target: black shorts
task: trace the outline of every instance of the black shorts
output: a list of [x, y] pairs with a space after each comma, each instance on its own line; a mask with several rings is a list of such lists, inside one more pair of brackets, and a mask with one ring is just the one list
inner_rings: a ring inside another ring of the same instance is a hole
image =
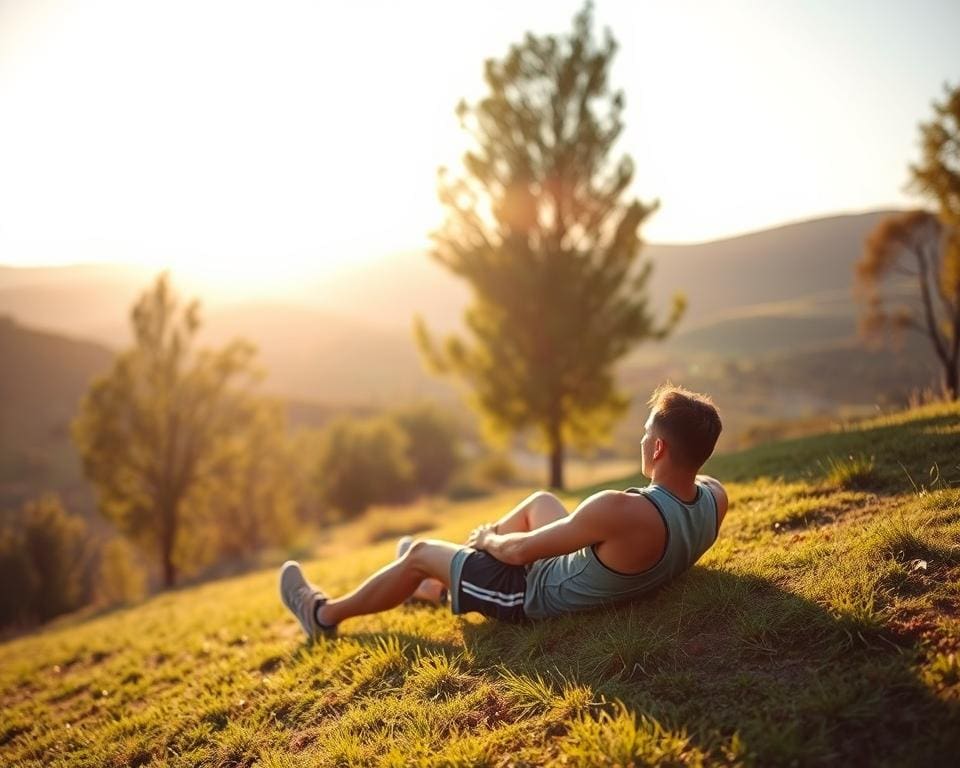
[[526, 570], [524, 566], [505, 564], [485, 552], [464, 547], [456, 553], [451, 564], [451, 608], [454, 615], [474, 611], [499, 620], [516, 623], [526, 621], [523, 606], [526, 587]]

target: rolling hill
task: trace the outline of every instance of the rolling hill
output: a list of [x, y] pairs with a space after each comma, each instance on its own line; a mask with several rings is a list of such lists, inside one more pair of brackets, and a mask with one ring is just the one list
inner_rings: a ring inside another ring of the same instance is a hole
[[[65, 619], [42, 631], [0, 644], [0, 755], [11, 765], [181, 766], [620, 765], [729, 766], [818, 765], [952, 765], [960, 749], [960, 430], [957, 404], [896, 414], [831, 433], [715, 458], [707, 468], [726, 484], [731, 505], [716, 543], [693, 569], [652, 596], [602, 611], [513, 627], [432, 607], [404, 607], [343, 623], [339, 637], [309, 644], [278, 598], [276, 569], [165, 593], [125, 609]], [[393, 557], [393, 541], [359, 543], [342, 529], [328, 531], [318, 557], [304, 564], [309, 577], [336, 595]], [[474, 525], [501, 515], [525, 494], [515, 490], [491, 499], [392, 512], [394, 522], [431, 516], [438, 524], [423, 534], [460, 541]], [[623, 489], [643, 481], [631, 475], [603, 485]], [[571, 509], [593, 486], [562, 497]]]
[[[399, 382], [401, 390], [424, 387], [434, 395], [450, 391], [424, 373], [412, 341], [411, 319], [419, 311], [438, 332], [457, 328], [470, 294], [465, 286], [422, 252], [407, 252], [339, 271], [323, 281], [292, 287], [289, 301], [235, 304], [211, 303], [206, 309], [209, 333], [216, 339], [242, 333], [258, 343], [271, 370], [271, 385], [279, 394], [333, 400], [347, 395], [376, 401], [388, 396], [383, 382]], [[714, 350], [726, 354], [769, 350], [771, 343], [765, 340], [758, 351], [753, 345], [760, 339], [782, 338], [809, 344], [853, 336], [856, 308], [852, 301], [852, 269], [867, 234], [888, 211], [879, 211], [804, 221], [734, 238], [694, 245], [647, 245], [642, 254], [654, 263], [650, 286], [654, 304], [664, 309], [675, 291], [686, 293], [689, 309], [674, 337], [663, 345], [639, 348], [632, 359]], [[0, 268], [0, 310], [31, 326], [84, 336], [114, 346], [128, 342], [127, 311], [138, 292], [150, 282], [150, 272], [136, 268], [83, 266], [26, 270]], [[776, 333], [767, 327], [776, 322]]]
[[[663, 378], [714, 391], [729, 416], [723, 444], [727, 448], [754, 425], [776, 420], [804, 418], [842, 408], [867, 408], [876, 401], [901, 402], [912, 391], [936, 384], [937, 373], [923, 344], [907, 347], [901, 356], [864, 348], [856, 338], [856, 307], [852, 296], [853, 268], [867, 234], [888, 211], [875, 211], [800, 222], [715, 242], [692, 245], [648, 245], [643, 252], [655, 265], [650, 284], [654, 304], [665, 306], [674, 292], [681, 289], [689, 299], [689, 310], [676, 332], [665, 342], [644, 344], [622, 361], [619, 370], [627, 392], [641, 399]], [[417, 396], [439, 400], [462, 409], [456, 387], [425, 372], [412, 338], [411, 317], [420, 311], [437, 333], [457, 327], [469, 293], [464, 286], [423, 253], [401, 253], [292, 288], [289, 300], [205, 305], [205, 339], [218, 343], [240, 334], [258, 344], [270, 391], [289, 398], [364, 408], [385, 406]], [[117, 348], [127, 342], [126, 319], [130, 304], [151, 277], [142, 269], [87, 266], [28, 270], [0, 268], [0, 310], [34, 326], [86, 336]], [[617, 433], [616, 444], [626, 450], [641, 417], [639, 406]], [[826, 369], [837, 384], [827, 390], [819, 384]]]

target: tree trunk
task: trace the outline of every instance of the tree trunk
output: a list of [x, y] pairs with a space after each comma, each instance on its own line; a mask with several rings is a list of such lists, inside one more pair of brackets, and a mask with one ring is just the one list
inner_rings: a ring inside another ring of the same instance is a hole
[[564, 490], [563, 470], [564, 454], [564, 448], [559, 429], [555, 430], [551, 430], [550, 445], [549, 467], [550, 477], [550, 487], [559, 490]]
[[176, 570], [172, 560], [172, 553], [166, 551], [163, 556], [163, 585], [166, 590], [175, 586], [176, 576]]
[[163, 572], [163, 587], [166, 589], [172, 588], [175, 584], [176, 578], [176, 568], [173, 561], [173, 553], [175, 537], [175, 515], [165, 515], [160, 539], [161, 554], [161, 561]]
[[960, 389], [960, 371], [955, 363], [954, 365], [945, 367], [945, 387], [948, 398], [952, 401], [958, 401], [958, 389]]

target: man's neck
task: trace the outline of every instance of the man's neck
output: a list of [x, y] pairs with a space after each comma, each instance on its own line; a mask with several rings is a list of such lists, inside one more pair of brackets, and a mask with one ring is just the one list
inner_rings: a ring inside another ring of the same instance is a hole
[[668, 467], [657, 467], [651, 475], [651, 483], [663, 487], [682, 500], [689, 502], [695, 500], [697, 493], [695, 482], [696, 474], [688, 471], [681, 471]]

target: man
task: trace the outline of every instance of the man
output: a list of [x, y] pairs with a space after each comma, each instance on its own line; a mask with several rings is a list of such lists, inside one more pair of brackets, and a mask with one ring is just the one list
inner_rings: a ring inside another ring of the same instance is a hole
[[424, 580], [437, 580], [448, 588], [453, 614], [475, 611], [502, 620], [515, 622], [554, 616], [633, 599], [654, 590], [691, 567], [714, 542], [727, 509], [727, 496], [719, 481], [697, 473], [712, 452], [722, 427], [719, 414], [709, 398], [668, 384], [655, 390], [642, 442], [642, 473], [652, 481], [648, 487], [601, 491], [584, 500], [571, 515], [552, 493], [535, 492], [494, 524], [481, 525], [472, 532], [465, 546], [438, 540], [415, 540], [400, 557], [368, 578], [352, 592], [333, 600], [306, 580], [298, 563], [289, 560], [281, 569], [280, 589], [283, 602], [295, 615], [309, 638], [334, 634], [339, 623], [351, 617], [383, 611], [399, 605], [418, 592]]

